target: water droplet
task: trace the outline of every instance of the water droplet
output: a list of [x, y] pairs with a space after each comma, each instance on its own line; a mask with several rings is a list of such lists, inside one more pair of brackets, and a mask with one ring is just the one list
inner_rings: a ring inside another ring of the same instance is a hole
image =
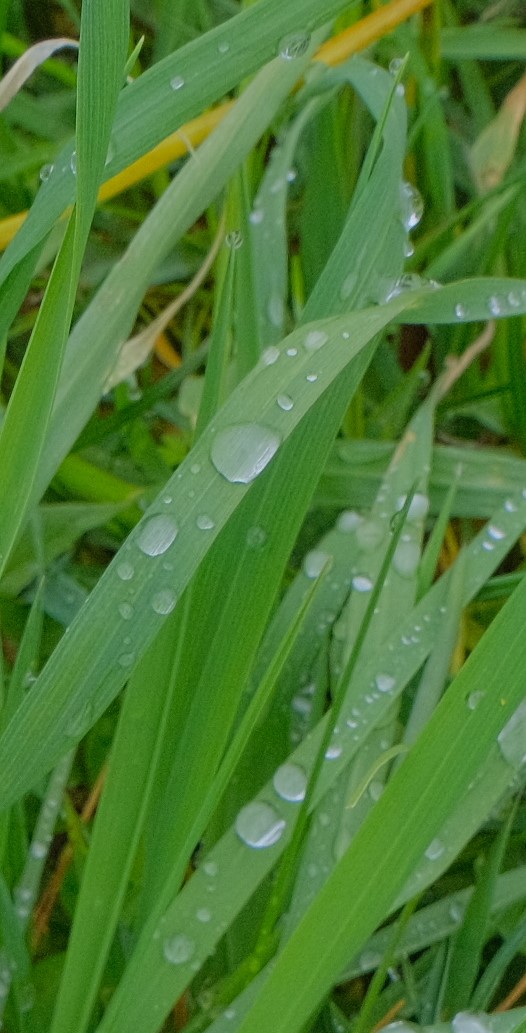
[[356, 536], [358, 543], [363, 550], [367, 552], [375, 551], [382, 541], [385, 535], [385, 527], [381, 521], [371, 519], [360, 523], [356, 529]]
[[124, 602], [119, 605], [118, 609], [119, 613], [124, 620], [129, 620], [133, 616], [134, 610], [133, 606], [126, 602]]
[[273, 786], [278, 795], [283, 799], [290, 802], [302, 802], [305, 796], [307, 785], [307, 778], [304, 769], [298, 765], [293, 763], [285, 763], [278, 768], [275, 773], [273, 779]]
[[495, 525], [488, 525], [487, 532], [489, 537], [496, 541], [499, 541], [505, 538], [505, 531]]
[[155, 594], [152, 600], [152, 608], [154, 612], [160, 615], [166, 615], [173, 611], [176, 604], [177, 598], [174, 592], [170, 588], [162, 589]]
[[290, 168], [287, 172], [285, 177], [287, 182], [291, 183], [295, 181], [297, 177], [297, 170], [293, 168]]
[[508, 763], [517, 768], [526, 762], [526, 698], [517, 708], [501, 731], [498, 736], [498, 743], [502, 757]]
[[358, 575], [352, 578], [352, 586], [355, 591], [362, 593], [368, 592], [373, 588], [373, 583], [370, 578], [364, 575]]
[[449, 909], [449, 915], [452, 921], [457, 923], [461, 921], [465, 913], [465, 909], [460, 902], [454, 901], [451, 905]]
[[218, 52], [223, 55], [229, 52], [230, 48], [230, 43], [225, 40], [221, 41], [218, 45]]
[[516, 513], [518, 508], [515, 502], [511, 499], [507, 499], [504, 503], [504, 507], [505, 511], [509, 513]]
[[[429, 509], [429, 500], [427, 496], [421, 493], [415, 493], [411, 501], [407, 515], [408, 521], [416, 521], [425, 519]], [[405, 504], [407, 496], [402, 494], [397, 501], [397, 509], [401, 510]]]
[[172, 544], [176, 537], [178, 532], [178, 528], [173, 517], [167, 514], [157, 514], [145, 520], [140, 529], [137, 543], [140, 550], [145, 554], [149, 556], [154, 556], [163, 555]]
[[170, 81], [170, 87], [173, 91], [177, 91], [184, 87], [185, 81], [183, 77], [179, 76], [174, 76]]
[[195, 943], [184, 934], [179, 934], [164, 940], [163, 953], [166, 960], [171, 964], [181, 964], [187, 962], [193, 955], [195, 951]]
[[292, 709], [297, 713], [304, 717], [308, 717], [312, 711], [312, 702], [300, 694], [295, 696], [294, 696], [291, 702]]
[[307, 52], [310, 42], [311, 37], [309, 32], [305, 31], [297, 31], [288, 34], [282, 38], [279, 44], [279, 56], [286, 60], [293, 60], [303, 56]]
[[202, 868], [203, 872], [208, 876], [213, 878], [217, 876], [218, 872], [218, 866], [216, 862], [212, 860], [208, 860], [203, 863]]
[[268, 804], [259, 800], [250, 803], [241, 809], [237, 816], [235, 823], [236, 832], [241, 840], [247, 845], [257, 849], [261, 849], [274, 845], [281, 837], [286, 826], [286, 821]]
[[402, 222], [406, 231], [408, 231], [416, 227], [421, 220], [424, 209], [424, 205], [423, 200], [418, 190], [409, 182], [403, 180], [400, 190], [400, 196], [402, 216]]
[[52, 173], [54, 168], [53, 164], [48, 163], [42, 166], [40, 170], [39, 176], [41, 183], [46, 183], [49, 179]]
[[304, 342], [304, 346], [307, 351], [315, 351], [321, 348], [328, 340], [328, 334], [324, 331], [316, 330], [312, 330], [307, 333]]
[[425, 852], [425, 857], [429, 860], [433, 861], [438, 859], [444, 852], [444, 845], [437, 837], [431, 841]]
[[74, 150], [71, 155], [70, 160], [70, 168], [73, 175], [76, 175], [77, 169], [77, 158], [76, 151]]
[[249, 215], [249, 220], [252, 224], [257, 225], [263, 221], [264, 217], [264, 213], [263, 209], [259, 208], [254, 208]]
[[387, 693], [393, 689], [395, 685], [395, 678], [388, 674], [384, 673], [380, 673], [375, 676], [375, 684], [378, 690], [383, 693]]
[[249, 528], [246, 535], [246, 543], [249, 548], [256, 550], [263, 548], [267, 541], [267, 533], [262, 527], [254, 526]]
[[243, 236], [240, 230], [235, 229], [226, 234], [225, 241], [226, 245], [232, 250], [238, 250], [243, 244]]
[[478, 690], [469, 694], [467, 700], [467, 705], [469, 710], [474, 711], [485, 696], [486, 694], [484, 690]]
[[203, 923], [207, 923], [211, 920], [212, 916], [211, 912], [208, 908], [204, 907], [199, 909], [198, 909], [196, 913], [196, 917], [198, 921]]
[[284, 306], [282, 296], [275, 294], [270, 297], [267, 308], [267, 312], [268, 318], [272, 326], [279, 328], [282, 325], [284, 316]]
[[277, 403], [278, 407], [284, 411], [288, 411], [292, 410], [294, 404], [291, 398], [287, 395], [280, 395], [277, 399]]
[[45, 843], [39, 840], [33, 840], [31, 844], [30, 851], [32, 857], [38, 860], [42, 859], [46, 856], [47, 852], [47, 847]]
[[337, 744], [331, 744], [327, 749], [325, 753], [325, 758], [328, 760], [334, 760], [339, 758], [342, 753], [342, 749], [341, 745]]
[[363, 519], [356, 511], [350, 510], [346, 510], [340, 514], [337, 520], [336, 526], [338, 530], [344, 533], [352, 533], [363, 523]]
[[289, 347], [291, 348], [287, 348], [286, 352], [287, 356], [292, 357], [293, 357], [297, 356], [298, 352], [297, 348], [293, 347]]
[[310, 373], [312, 374], [307, 374], [306, 377], [307, 382], [311, 383], [315, 383], [318, 379], [318, 375], [314, 373]]
[[215, 526], [214, 522], [207, 514], [203, 514], [197, 516], [196, 523], [198, 529], [203, 530], [212, 530]]
[[404, 58], [393, 58], [389, 63], [389, 73], [394, 77], [396, 77], [404, 63]]
[[230, 1020], [234, 1019], [236, 1015], [236, 1010], [232, 1007], [228, 1007], [223, 1013], [225, 1019]]
[[281, 442], [281, 437], [277, 431], [258, 423], [249, 423], [230, 426], [218, 432], [213, 440], [211, 450], [211, 461], [218, 472], [230, 482], [247, 484], [254, 480], [266, 467], [277, 451]]
[[330, 562], [331, 558], [329, 554], [321, 550], [310, 550], [303, 559], [303, 571], [306, 577], [313, 579], [319, 577], [326, 565]]
[[268, 366], [273, 365], [279, 359], [280, 355], [280, 350], [275, 346], [270, 346], [264, 350], [261, 356], [261, 361], [263, 365]]
[[361, 954], [359, 961], [362, 971], [369, 971], [375, 969], [381, 964], [382, 958], [381, 954], [370, 950], [366, 950]]
[[502, 313], [502, 304], [500, 300], [497, 296], [491, 296], [488, 301], [488, 308], [491, 314], [497, 316]]
[[339, 294], [341, 300], [347, 300], [353, 292], [357, 282], [357, 273], [353, 271], [343, 280]]
[[126, 668], [131, 667], [135, 660], [135, 654], [133, 651], [121, 654], [118, 658], [118, 662], [121, 667]]
[[463, 320], [466, 316], [466, 309], [464, 305], [460, 303], [456, 303], [454, 311], [457, 318]]
[[507, 296], [507, 300], [510, 306], [516, 308], [520, 306], [521, 302], [520, 296], [518, 292], [514, 291], [510, 291]]
[[420, 549], [417, 542], [406, 542], [400, 541], [396, 548], [393, 559], [393, 568], [403, 577], [412, 578], [416, 572], [420, 558]]
[[483, 1013], [477, 1013], [465, 1011], [457, 1013], [453, 1018], [451, 1024], [454, 1033], [491, 1033], [491, 1024], [487, 1015]]

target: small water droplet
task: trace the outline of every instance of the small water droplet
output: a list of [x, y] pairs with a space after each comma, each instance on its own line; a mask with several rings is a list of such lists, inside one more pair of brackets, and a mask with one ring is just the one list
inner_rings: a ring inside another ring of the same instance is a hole
[[307, 785], [307, 778], [304, 769], [298, 765], [293, 763], [285, 763], [278, 768], [275, 773], [273, 779], [273, 786], [278, 795], [283, 799], [289, 802], [302, 802], [305, 796]]
[[184, 934], [179, 934], [165, 940], [163, 946], [163, 953], [166, 961], [172, 964], [181, 964], [187, 962], [192, 957], [195, 952], [195, 943]]
[[463, 320], [466, 316], [466, 310], [465, 306], [461, 303], [456, 303], [454, 311], [457, 318]]
[[73, 175], [76, 175], [77, 169], [77, 158], [76, 151], [74, 150], [71, 155], [70, 160], [70, 168]]
[[184, 87], [185, 81], [183, 77], [178, 75], [173, 77], [170, 81], [170, 87], [173, 91], [177, 91]]
[[309, 31], [296, 31], [288, 34], [281, 39], [279, 45], [279, 56], [286, 60], [293, 60], [303, 56], [307, 52], [310, 42], [311, 37]]
[[203, 514], [197, 516], [196, 523], [198, 529], [203, 530], [212, 530], [215, 526], [214, 522], [207, 514]]
[[334, 760], [339, 758], [342, 753], [342, 749], [341, 745], [337, 744], [330, 744], [325, 753], [325, 758], [328, 760]]
[[303, 565], [303, 571], [306, 577], [313, 579], [319, 577], [326, 565], [330, 562], [331, 558], [329, 554], [321, 550], [310, 550], [304, 558]]
[[170, 588], [161, 589], [161, 590], [155, 594], [152, 600], [152, 609], [159, 615], [166, 615], [173, 611], [176, 604], [177, 598], [174, 592]]
[[357, 283], [357, 273], [354, 271], [349, 273], [342, 283], [339, 293], [340, 299], [344, 301], [350, 297]]
[[286, 176], [286, 182], [291, 183], [295, 181], [297, 177], [297, 170], [293, 168], [291, 168], [287, 171]]
[[249, 528], [246, 535], [246, 543], [248, 547], [254, 550], [262, 549], [265, 545], [268, 537], [266, 532], [262, 527], [254, 526]]
[[278, 407], [284, 411], [288, 411], [292, 410], [294, 404], [291, 398], [287, 395], [279, 395], [277, 399], [277, 403]]
[[461, 921], [465, 913], [465, 909], [461, 903], [454, 901], [451, 905], [449, 909], [449, 915], [452, 921], [457, 923]]
[[284, 306], [282, 297], [278, 294], [274, 294], [269, 299], [267, 307], [267, 312], [268, 318], [272, 326], [279, 328], [282, 326], [284, 315]]
[[394, 77], [396, 77], [404, 63], [404, 58], [393, 58], [389, 63], [389, 73]]
[[121, 654], [118, 658], [118, 662], [120, 666], [124, 668], [128, 668], [132, 666], [135, 660], [135, 654], [133, 651]]
[[272, 365], [277, 362], [280, 356], [280, 350], [275, 346], [270, 346], [264, 350], [261, 356], [261, 361], [263, 365], [268, 366]]
[[264, 212], [262, 208], [254, 208], [249, 215], [249, 221], [254, 225], [261, 224], [264, 218]]
[[402, 216], [402, 222], [406, 231], [408, 231], [416, 227], [421, 220], [424, 209], [424, 205], [423, 200], [418, 190], [409, 182], [403, 180], [400, 190], [400, 196]]
[[218, 43], [218, 52], [223, 55], [229, 52], [230, 48], [230, 43], [225, 40], [222, 41]]
[[49, 179], [53, 171], [54, 165], [49, 163], [42, 166], [40, 170], [39, 176], [41, 183], [46, 183]]
[[444, 845], [437, 837], [431, 841], [425, 852], [425, 857], [429, 860], [433, 861], [438, 859], [444, 852]]
[[504, 507], [505, 511], [509, 513], [516, 513], [518, 508], [515, 502], [511, 499], [507, 499], [504, 503]]
[[266, 467], [277, 451], [281, 442], [281, 436], [273, 429], [257, 423], [249, 423], [230, 426], [218, 432], [213, 440], [211, 450], [211, 460], [215, 468], [224, 478], [232, 483], [240, 483], [247, 484], [254, 480]]
[[488, 536], [494, 540], [497, 541], [504, 539], [506, 534], [505, 531], [495, 525], [489, 525], [487, 529]]
[[211, 920], [212, 916], [211, 912], [208, 908], [204, 907], [197, 910], [196, 915], [197, 920], [202, 923], [207, 923]]
[[502, 304], [500, 300], [497, 296], [491, 296], [488, 301], [488, 308], [491, 314], [497, 316], [502, 313], [503, 308]]
[[521, 300], [519, 293], [516, 291], [510, 291], [507, 296], [507, 300], [509, 304], [512, 308], [516, 308], [520, 306]]
[[304, 340], [304, 346], [307, 351], [316, 351], [325, 345], [328, 340], [328, 335], [325, 331], [317, 330], [310, 330], [307, 334]]
[[469, 710], [474, 711], [485, 696], [486, 694], [484, 690], [477, 690], [469, 694], [467, 700], [467, 705]]
[[243, 236], [240, 230], [235, 229], [226, 234], [225, 241], [226, 245], [232, 250], [238, 250], [243, 244]]
[[193, 463], [190, 468], [191, 475], [195, 475], [200, 472], [201, 468], [200, 464], [198, 463]]
[[202, 868], [203, 872], [208, 876], [213, 878], [217, 876], [218, 872], [218, 866], [216, 862], [212, 860], [208, 860], [203, 863]]
[[526, 698], [517, 708], [499, 734], [497, 739], [501, 754], [504, 760], [516, 768], [521, 767], [526, 761]]
[[383, 693], [387, 693], [393, 689], [395, 685], [395, 678], [391, 675], [384, 673], [380, 673], [375, 676], [375, 684], [378, 690]]
[[375, 802], [379, 800], [384, 791], [384, 786], [381, 782], [377, 780], [373, 780], [369, 786], [369, 795], [371, 799]]
[[241, 809], [237, 816], [235, 823], [236, 832], [240, 839], [247, 845], [257, 849], [262, 849], [274, 845], [281, 837], [286, 826], [285, 820], [275, 811], [273, 807], [263, 801], [258, 800], [250, 803]]
[[368, 592], [372, 589], [373, 585], [372, 580], [368, 577], [364, 575], [358, 575], [352, 578], [352, 586], [355, 591], [362, 593]]
[[43, 842], [39, 840], [33, 840], [31, 844], [30, 851], [32, 857], [38, 860], [42, 859], [46, 856], [47, 852], [47, 845]]
[[297, 356], [298, 352], [297, 348], [293, 347], [289, 347], [291, 348], [287, 348], [286, 352], [287, 356], [292, 357], [293, 357]]
[[306, 378], [307, 382], [311, 383], [315, 383], [318, 379], [318, 375], [314, 373], [306, 374]]
[[157, 514], [146, 519], [141, 526], [137, 542], [139, 548], [144, 554], [152, 557], [162, 555], [172, 544], [178, 533], [178, 527], [173, 517], [167, 514]]
[[133, 616], [134, 610], [133, 606], [126, 602], [124, 602], [119, 605], [118, 609], [119, 613], [124, 620], [129, 620]]

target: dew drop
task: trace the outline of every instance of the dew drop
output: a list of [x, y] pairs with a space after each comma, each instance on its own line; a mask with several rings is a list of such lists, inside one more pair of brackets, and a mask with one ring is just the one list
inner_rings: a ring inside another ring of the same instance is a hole
[[252, 224], [257, 225], [263, 222], [264, 217], [264, 213], [263, 209], [259, 208], [254, 208], [249, 215], [249, 220]]
[[[421, 493], [415, 493], [411, 501], [407, 515], [408, 521], [416, 521], [425, 519], [429, 509], [429, 500], [427, 496]], [[397, 509], [401, 510], [405, 504], [407, 496], [402, 494], [397, 501]]]
[[47, 847], [45, 843], [39, 840], [33, 840], [31, 844], [30, 851], [32, 857], [38, 860], [42, 859], [46, 856], [47, 852]]
[[277, 451], [281, 442], [281, 436], [273, 429], [257, 423], [231, 425], [218, 432], [213, 440], [211, 450], [211, 460], [216, 470], [229, 482], [247, 484], [254, 480], [266, 467]]
[[504, 503], [504, 507], [505, 511], [509, 513], [516, 513], [518, 508], [515, 502], [511, 499], [507, 499]]
[[132, 666], [135, 660], [135, 652], [127, 652], [122, 654], [118, 658], [118, 662], [120, 666], [124, 668], [128, 668]]
[[389, 72], [393, 77], [397, 76], [404, 62], [404, 58], [393, 58], [389, 63]]
[[319, 577], [326, 565], [330, 562], [331, 558], [329, 554], [321, 550], [310, 550], [304, 558], [303, 565], [303, 571], [306, 577], [313, 579]]
[[349, 298], [353, 291], [356, 285], [357, 281], [357, 276], [356, 272], [351, 272], [343, 281], [339, 293], [340, 299], [345, 301]]
[[191, 475], [195, 475], [200, 472], [201, 467], [199, 463], [193, 463], [190, 468]]
[[314, 373], [310, 373], [312, 374], [307, 374], [306, 377], [307, 382], [311, 383], [315, 383], [318, 379], [318, 375]]
[[184, 934], [179, 934], [164, 940], [163, 953], [166, 961], [172, 964], [181, 964], [187, 962], [192, 957], [195, 952], [195, 943]]
[[54, 168], [53, 164], [48, 163], [42, 166], [40, 170], [39, 176], [41, 183], [46, 183], [49, 179], [52, 173]]
[[400, 576], [408, 578], [413, 577], [416, 572], [420, 558], [420, 550], [417, 542], [406, 542], [400, 541], [396, 548], [393, 559], [393, 566]]
[[325, 753], [325, 758], [328, 760], [334, 760], [339, 758], [342, 753], [342, 749], [341, 745], [337, 744], [331, 744], [327, 749]]
[[499, 541], [505, 538], [505, 531], [495, 525], [489, 525], [487, 529], [488, 536], [494, 540]]
[[307, 52], [310, 42], [310, 33], [306, 31], [297, 31], [288, 34], [282, 38], [279, 44], [279, 56], [286, 60], [293, 60], [303, 56]]
[[153, 596], [152, 603], [152, 609], [159, 615], [166, 615], [173, 611], [176, 604], [177, 598], [174, 592], [171, 589], [168, 588], [162, 589]]
[[133, 616], [134, 610], [133, 606], [126, 602], [124, 602], [119, 605], [118, 610], [121, 617], [125, 620], [129, 620]]
[[312, 330], [307, 333], [304, 342], [304, 346], [307, 351], [316, 351], [325, 345], [328, 340], [328, 334], [324, 331], [316, 330]]
[[282, 325], [284, 316], [284, 307], [283, 300], [280, 295], [275, 294], [270, 297], [267, 308], [267, 312], [268, 318], [272, 326], [279, 328]]
[[356, 536], [358, 543], [363, 550], [367, 552], [375, 551], [382, 541], [385, 534], [385, 528], [381, 521], [370, 519], [372, 520], [362, 521], [356, 529]]
[[497, 739], [499, 748], [502, 756], [505, 761], [516, 768], [522, 766], [526, 761], [526, 698], [517, 708], [509, 720], [499, 734]]
[[262, 849], [274, 845], [281, 837], [286, 826], [286, 821], [268, 804], [259, 800], [250, 803], [241, 809], [237, 816], [235, 823], [236, 832], [239, 837], [246, 845], [258, 849]]
[[345, 533], [352, 533], [363, 523], [363, 519], [356, 511], [350, 510], [346, 510], [340, 514], [337, 520], [336, 526], [339, 531]]
[[433, 861], [438, 859], [444, 852], [444, 845], [437, 837], [431, 841], [425, 852], [425, 857], [429, 860]]
[[449, 909], [449, 915], [452, 921], [458, 923], [463, 918], [465, 909], [459, 902], [453, 902]]
[[73, 175], [76, 175], [77, 169], [77, 158], [76, 151], [74, 150], [71, 155], [70, 160], [70, 168]]
[[486, 694], [484, 690], [478, 690], [469, 694], [467, 698], [467, 706], [470, 711], [474, 711], [485, 696]]
[[461, 303], [456, 303], [454, 311], [457, 318], [463, 320], [466, 316], [466, 311], [465, 306]]
[[208, 908], [204, 907], [197, 910], [196, 915], [197, 920], [202, 923], [207, 923], [211, 920], [212, 916], [211, 912]]
[[373, 584], [372, 580], [368, 577], [364, 575], [358, 575], [352, 578], [352, 586], [354, 590], [358, 592], [363, 593], [369, 592], [372, 588]]
[[254, 526], [249, 528], [246, 535], [246, 543], [249, 548], [255, 550], [262, 549], [265, 545], [268, 537], [266, 532], [262, 527]]
[[454, 1033], [490, 1033], [491, 1027], [488, 1016], [483, 1013], [479, 1013], [464, 1011], [456, 1014], [451, 1021], [451, 1025]]
[[183, 77], [179, 76], [174, 76], [170, 81], [170, 87], [173, 91], [177, 91], [184, 87], [185, 81]]
[[218, 872], [218, 866], [216, 862], [212, 860], [208, 860], [203, 863], [202, 868], [203, 872], [208, 876], [213, 878], [217, 876]]
[[272, 365], [277, 362], [280, 356], [280, 350], [275, 346], [270, 346], [264, 350], [261, 356], [261, 361], [263, 365], [268, 366]]
[[230, 48], [230, 44], [228, 41], [224, 40], [225, 41], [221, 41], [218, 45], [218, 52], [223, 55], [229, 52]]
[[389, 692], [394, 688], [395, 684], [395, 678], [388, 674], [384, 673], [380, 673], [375, 676], [375, 683], [376, 687], [380, 692], [385, 693]]
[[497, 296], [491, 296], [488, 301], [488, 308], [491, 314], [497, 316], [501, 314], [503, 309], [502, 304], [500, 300]]
[[137, 542], [139, 548], [145, 555], [152, 556], [163, 555], [172, 544], [176, 537], [178, 532], [178, 528], [173, 517], [167, 514], [158, 514], [146, 519], [140, 530]]
[[128, 581], [132, 579], [134, 575], [134, 569], [131, 563], [124, 561], [117, 565], [117, 574], [120, 579], [124, 581]]
[[277, 403], [278, 407], [284, 411], [288, 411], [292, 410], [294, 404], [290, 396], [286, 395], [280, 395], [277, 399]]
[[287, 348], [286, 352], [287, 356], [292, 357], [293, 357], [297, 356], [298, 352], [297, 348], [293, 347], [289, 347], [291, 348]]
[[273, 779], [273, 785], [276, 792], [281, 798], [289, 802], [300, 802], [304, 800], [307, 784], [307, 778], [304, 769], [298, 765], [293, 763], [285, 763], [276, 770]]
[[211, 530], [215, 527], [215, 523], [207, 514], [202, 514], [197, 516], [196, 523], [198, 529], [203, 530]]
[[238, 250], [243, 244], [243, 236], [240, 230], [235, 229], [226, 234], [225, 241], [226, 245], [232, 250]]
[[424, 208], [423, 200], [418, 190], [410, 183], [406, 181], [401, 183], [400, 196], [402, 215], [402, 221], [405, 229], [408, 231], [416, 227], [421, 220], [423, 214]]
[[507, 296], [507, 301], [511, 307], [516, 308], [520, 306], [521, 302], [520, 295], [515, 291], [510, 291]]

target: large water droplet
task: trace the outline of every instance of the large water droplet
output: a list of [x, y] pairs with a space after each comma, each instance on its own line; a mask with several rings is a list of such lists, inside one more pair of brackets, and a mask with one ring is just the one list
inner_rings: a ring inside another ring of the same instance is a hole
[[363, 517], [359, 515], [356, 511], [346, 510], [339, 515], [336, 525], [338, 530], [344, 533], [353, 533], [363, 522]]
[[284, 411], [288, 411], [292, 410], [294, 404], [292, 399], [287, 395], [279, 395], [277, 399], [277, 403], [278, 407]]
[[[407, 515], [407, 520], [412, 521], [423, 520], [427, 515], [429, 508], [429, 500], [427, 496], [421, 493], [415, 493], [410, 503]], [[401, 510], [405, 504], [407, 496], [402, 494], [397, 501], [397, 509]]]
[[483, 1013], [479, 1013], [464, 1011], [456, 1014], [451, 1021], [451, 1025], [454, 1033], [490, 1033], [491, 1029], [491, 1024], [487, 1015]]
[[193, 955], [195, 951], [195, 943], [184, 934], [179, 934], [164, 940], [163, 953], [166, 960], [171, 964], [181, 964], [187, 962]]
[[400, 541], [396, 548], [393, 559], [393, 568], [403, 577], [412, 578], [416, 572], [420, 558], [420, 550], [417, 542], [408, 542]]
[[177, 525], [173, 517], [168, 514], [158, 514], [147, 519], [140, 530], [137, 542], [138, 546], [143, 553], [149, 556], [153, 556], [162, 555], [171, 546], [177, 535], [178, 531]]
[[247, 484], [254, 480], [266, 467], [277, 451], [281, 442], [281, 436], [273, 429], [257, 423], [248, 423], [230, 426], [218, 432], [213, 440], [211, 450], [211, 461], [218, 472], [230, 482]]
[[297, 31], [288, 34], [281, 39], [279, 45], [279, 56], [286, 60], [294, 60], [304, 55], [308, 49], [311, 37], [309, 31]]
[[257, 849], [261, 849], [274, 845], [281, 837], [286, 826], [285, 820], [268, 804], [262, 801], [254, 801], [243, 807], [237, 816], [235, 824], [236, 831], [240, 839], [247, 845]]
[[325, 753], [325, 758], [328, 760], [334, 760], [339, 758], [342, 753], [342, 749], [341, 745], [337, 744], [330, 744]]
[[304, 340], [304, 346], [307, 351], [316, 351], [325, 345], [328, 340], [328, 335], [325, 331], [317, 330], [310, 330], [307, 334]]
[[422, 198], [418, 190], [410, 183], [406, 181], [401, 183], [400, 196], [403, 227], [408, 231], [417, 226], [421, 219], [423, 214], [424, 206]]
[[313, 579], [319, 577], [326, 565], [330, 562], [331, 558], [329, 554], [321, 550], [311, 550], [306, 555], [303, 562], [303, 573], [309, 578]]
[[526, 699], [521, 702], [498, 736], [498, 743], [502, 756], [506, 762], [517, 768], [526, 763]]
[[174, 592], [170, 588], [162, 589], [155, 594], [152, 600], [152, 608], [154, 612], [160, 615], [166, 615], [173, 611], [176, 604], [177, 598]]
[[285, 800], [291, 802], [301, 802], [305, 796], [307, 784], [307, 778], [304, 769], [298, 765], [293, 763], [285, 763], [278, 768], [273, 777], [273, 786], [279, 796]]

